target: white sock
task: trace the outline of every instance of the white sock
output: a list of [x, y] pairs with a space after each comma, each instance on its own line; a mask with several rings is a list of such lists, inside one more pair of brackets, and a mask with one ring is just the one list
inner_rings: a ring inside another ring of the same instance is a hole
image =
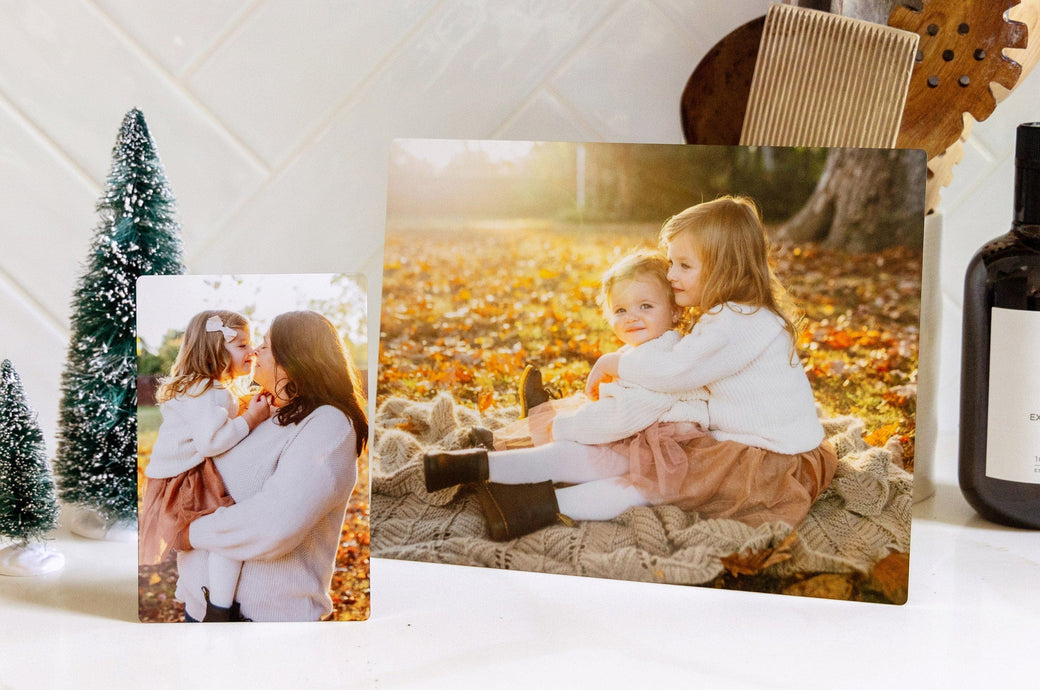
[[536, 447], [503, 451], [489, 452], [489, 478], [492, 482], [512, 484], [537, 482], [548, 480], [567, 483], [580, 483], [625, 475], [628, 470], [628, 459], [602, 446], [590, 446], [567, 441], [558, 441]]
[[209, 553], [208, 560], [208, 580], [207, 584], [210, 594], [210, 603], [218, 607], [227, 608], [231, 606], [234, 600], [241, 569], [242, 562], [230, 559], [214, 553]]
[[649, 503], [639, 490], [623, 481], [612, 478], [587, 482], [556, 490], [560, 513], [576, 520], [611, 520], [631, 507], [649, 505]]

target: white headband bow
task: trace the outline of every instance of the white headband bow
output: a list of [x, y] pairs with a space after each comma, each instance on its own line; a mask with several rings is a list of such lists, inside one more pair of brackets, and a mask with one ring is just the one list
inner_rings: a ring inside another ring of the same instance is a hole
[[215, 332], [219, 331], [223, 333], [225, 341], [229, 343], [234, 340], [237, 335], [236, 330], [225, 326], [218, 315], [214, 315], [209, 318], [206, 323], [206, 332]]

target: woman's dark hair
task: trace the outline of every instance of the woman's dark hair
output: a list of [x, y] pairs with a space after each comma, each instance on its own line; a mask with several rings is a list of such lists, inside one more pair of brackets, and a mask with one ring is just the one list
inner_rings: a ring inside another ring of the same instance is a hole
[[331, 405], [342, 411], [352, 423], [356, 434], [356, 452], [360, 455], [367, 442], [368, 430], [365, 400], [358, 370], [333, 324], [321, 314], [311, 311], [295, 311], [281, 314], [274, 319], [268, 333], [269, 342], [275, 361], [284, 371], [288, 379], [280, 392], [290, 401], [277, 411], [277, 420], [284, 425], [298, 423], [321, 405]]

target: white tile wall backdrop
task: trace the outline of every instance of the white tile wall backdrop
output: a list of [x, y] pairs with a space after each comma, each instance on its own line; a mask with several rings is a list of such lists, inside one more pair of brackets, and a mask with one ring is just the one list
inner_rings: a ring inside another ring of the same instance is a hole
[[[389, 2], [252, 0], [0, 0], [0, 357], [13, 359], [49, 438], [54, 434], [71, 294], [95, 224], [94, 204], [103, 186], [121, 116], [134, 105], [145, 112], [177, 199], [190, 272], [367, 271], [376, 307], [389, 142], [395, 137], [492, 138], [682, 143], [677, 101], [692, 69], [719, 37], [767, 10], [767, 0], [393, 0]], [[1040, 78], [1033, 74], [987, 121], [976, 126], [964, 158], [943, 198], [941, 430], [956, 427], [960, 284], [966, 262], [977, 246], [1009, 224], [1014, 126], [1040, 117]]]

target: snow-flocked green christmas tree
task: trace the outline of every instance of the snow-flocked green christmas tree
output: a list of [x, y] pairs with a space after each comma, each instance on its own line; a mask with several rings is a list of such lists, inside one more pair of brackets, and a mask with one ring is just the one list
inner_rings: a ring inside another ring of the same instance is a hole
[[62, 378], [62, 397], [59, 413], [59, 436], [55, 467], [62, 500], [94, 510], [109, 523], [136, 519], [136, 279], [143, 275], [182, 274], [180, 228], [174, 217], [175, 201], [142, 113], [135, 108], [125, 115], [113, 153], [113, 160], [105, 193], [96, 205], [100, 217], [84, 272], [74, 292], [68, 360]]
[[40, 540], [57, 525], [58, 510], [54, 483], [46, 458], [43, 434], [34, 411], [29, 407], [20, 378], [10, 360], [4, 360], [0, 366], [0, 536], [9, 538], [22, 545]]

